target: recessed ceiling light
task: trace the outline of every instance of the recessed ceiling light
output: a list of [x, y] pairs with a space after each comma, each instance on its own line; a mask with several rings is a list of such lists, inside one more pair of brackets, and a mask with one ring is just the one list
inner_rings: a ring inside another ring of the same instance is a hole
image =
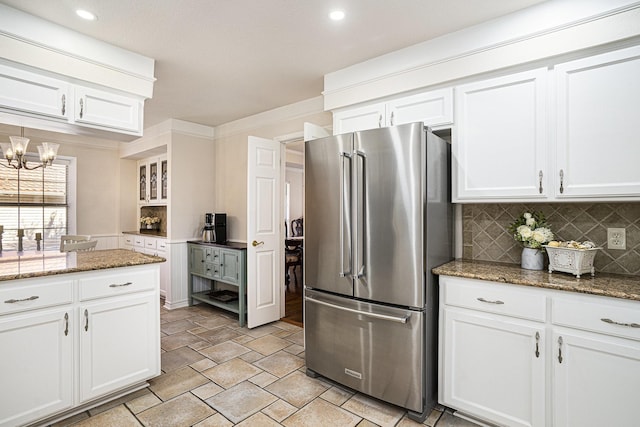
[[344, 19], [345, 15], [346, 14], [342, 11], [340, 10], [337, 10], [330, 12], [329, 16], [331, 20], [338, 21]]
[[76, 9], [76, 14], [83, 19], [93, 21], [97, 19], [96, 15], [88, 11], [82, 9], [78, 9], [77, 11]]

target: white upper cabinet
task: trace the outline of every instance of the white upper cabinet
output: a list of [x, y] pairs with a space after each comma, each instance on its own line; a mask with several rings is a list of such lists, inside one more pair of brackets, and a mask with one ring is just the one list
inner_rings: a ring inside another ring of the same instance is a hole
[[50, 117], [64, 119], [68, 118], [69, 86], [66, 82], [19, 69], [0, 64], [0, 107], [27, 113], [33, 113]]
[[333, 128], [336, 135], [346, 133], [377, 128], [385, 126], [386, 116], [384, 103], [377, 103], [369, 105], [338, 112], [334, 113], [334, 124]]
[[453, 93], [452, 88], [442, 89], [399, 98], [390, 101], [377, 103], [341, 111], [334, 113], [334, 134], [338, 134], [416, 122], [423, 122], [430, 127], [447, 125], [453, 123]]
[[141, 100], [104, 91], [85, 87], [76, 87], [75, 92], [75, 122], [79, 123], [128, 131], [141, 134], [142, 132], [142, 114], [143, 104]]
[[543, 199], [548, 195], [546, 150], [547, 136], [547, 68], [534, 70], [467, 84], [456, 88], [455, 109], [456, 129], [453, 133], [452, 147], [453, 157], [453, 201], [488, 201], [498, 199]]
[[557, 88], [556, 159], [556, 197], [562, 199], [595, 197], [621, 200], [640, 199], [640, 145], [638, 134], [638, 123], [640, 119], [640, 45], [561, 64], [554, 68]]

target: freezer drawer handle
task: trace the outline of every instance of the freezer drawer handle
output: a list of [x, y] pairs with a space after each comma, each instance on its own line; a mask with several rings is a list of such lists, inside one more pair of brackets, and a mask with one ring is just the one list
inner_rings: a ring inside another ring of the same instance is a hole
[[486, 303], [495, 304], [499, 305], [504, 304], [504, 302], [499, 300], [492, 301], [484, 299], [485, 298], [480, 297], [476, 300]]
[[403, 316], [395, 316], [375, 313], [367, 312], [362, 311], [337, 305], [311, 298], [307, 298], [307, 300], [318, 304], [337, 309], [366, 316], [384, 320], [387, 320], [404, 324], [406, 324], [410, 317], [410, 313]]
[[614, 321], [608, 318], [602, 318], [601, 321], [611, 324], [628, 327], [636, 328], [640, 328], [640, 324], [634, 323], [623, 323]]

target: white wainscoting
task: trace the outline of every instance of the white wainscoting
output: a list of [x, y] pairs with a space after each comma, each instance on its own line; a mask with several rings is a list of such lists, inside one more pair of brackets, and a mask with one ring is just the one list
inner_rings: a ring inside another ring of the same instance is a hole
[[188, 306], [188, 249], [186, 241], [180, 242], [167, 242], [167, 260], [170, 264], [170, 271], [171, 275], [167, 290], [165, 297], [165, 308], [170, 309], [174, 309]]
[[121, 240], [122, 234], [104, 234], [102, 235], [91, 235], [91, 239], [98, 241], [95, 250], [117, 249], [122, 247]]

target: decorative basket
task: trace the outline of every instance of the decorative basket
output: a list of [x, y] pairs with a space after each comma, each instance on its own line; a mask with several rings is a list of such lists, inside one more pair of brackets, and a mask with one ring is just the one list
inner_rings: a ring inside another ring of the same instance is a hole
[[547, 245], [543, 245], [548, 254], [549, 261], [549, 265], [548, 269], [549, 273], [556, 271], [571, 273], [578, 278], [584, 273], [590, 273], [592, 277], [596, 274], [593, 265], [594, 259], [597, 251], [602, 248], [579, 249], [563, 247], [552, 247]]

